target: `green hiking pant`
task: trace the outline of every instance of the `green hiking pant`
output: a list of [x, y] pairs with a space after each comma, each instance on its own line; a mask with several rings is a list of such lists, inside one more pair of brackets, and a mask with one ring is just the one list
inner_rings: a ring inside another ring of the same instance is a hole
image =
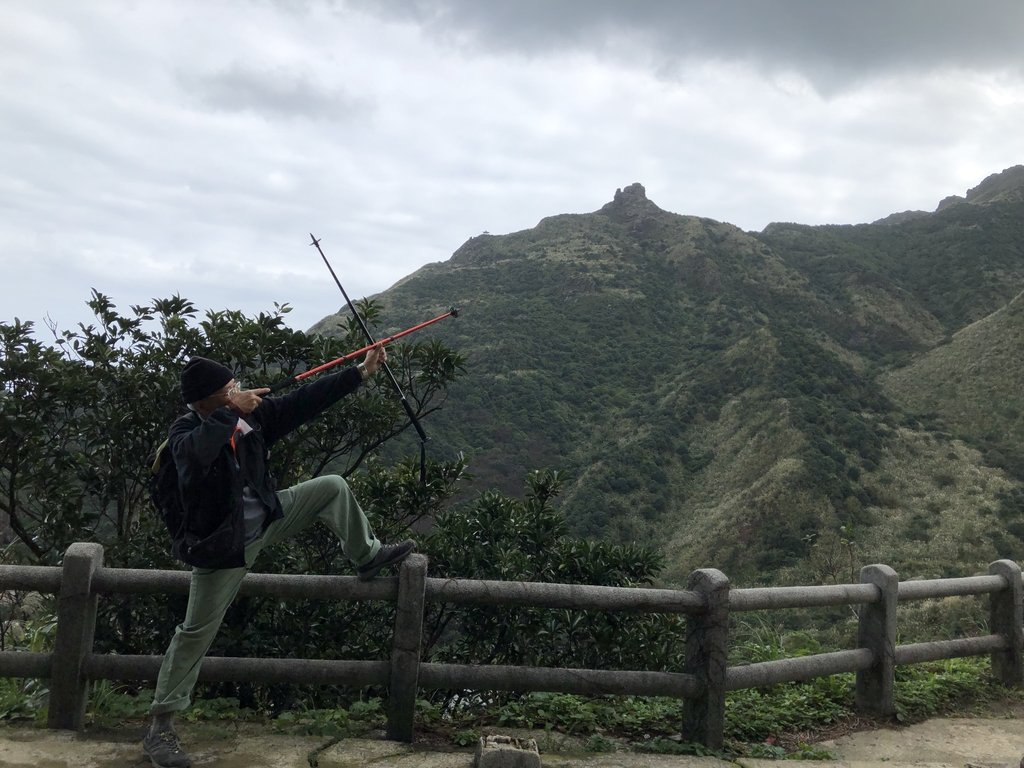
[[376, 555], [381, 545], [372, 532], [366, 517], [344, 479], [338, 476], [322, 476], [296, 485], [277, 494], [283, 508], [284, 517], [270, 524], [261, 537], [248, 544], [245, 550], [245, 567], [218, 569], [196, 568], [192, 570], [189, 596], [185, 619], [176, 629], [162, 663], [150, 712], [155, 715], [183, 710], [190, 705], [192, 692], [203, 660], [244, 577], [262, 549], [293, 536], [318, 520], [324, 522], [340, 541], [347, 557], [357, 566], [367, 563]]

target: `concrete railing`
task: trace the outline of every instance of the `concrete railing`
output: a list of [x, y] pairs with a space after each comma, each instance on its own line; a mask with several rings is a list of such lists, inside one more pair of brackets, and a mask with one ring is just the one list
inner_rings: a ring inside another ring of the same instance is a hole
[[[242, 581], [240, 594], [295, 599], [374, 600], [397, 602], [391, 657], [388, 661], [365, 661], [206, 657], [200, 680], [388, 686], [387, 737], [411, 742], [416, 695], [419, 689], [531, 691], [676, 697], [682, 700], [682, 738], [716, 748], [723, 743], [726, 692], [843, 673], [856, 673], [855, 702], [860, 711], [885, 716], [894, 714], [894, 672], [897, 665], [966, 656], [991, 655], [993, 672], [1004, 685], [1024, 684], [1024, 627], [1021, 568], [1011, 560], [994, 561], [985, 576], [900, 583], [894, 570], [884, 564], [864, 567], [859, 584], [731, 590], [727, 576], [712, 568], [693, 571], [686, 590], [623, 588], [578, 585], [427, 578], [427, 557], [413, 554], [402, 563], [398, 576], [361, 583], [356, 577], [248, 574]], [[683, 673], [422, 663], [421, 640], [425, 605], [431, 602], [650, 613], [679, 613], [687, 616]], [[188, 572], [104, 568], [102, 546], [77, 542], [68, 549], [62, 567], [0, 566], [0, 590], [29, 590], [59, 594], [54, 653], [0, 652], [0, 677], [50, 678], [49, 727], [79, 730], [84, 723], [89, 680], [155, 681], [163, 657], [92, 653], [98, 596], [132, 593], [187, 593]], [[857, 649], [728, 667], [729, 625], [731, 613], [840, 605], [860, 605]], [[989, 594], [991, 635], [897, 646], [897, 604], [904, 600]]]

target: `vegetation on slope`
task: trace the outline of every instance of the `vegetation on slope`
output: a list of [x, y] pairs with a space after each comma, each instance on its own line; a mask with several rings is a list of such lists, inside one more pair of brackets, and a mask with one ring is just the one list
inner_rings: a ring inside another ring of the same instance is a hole
[[[945, 387], [946, 399], [965, 407], [957, 377], [975, 379], [990, 350], [1012, 347], [1012, 337], [995, 346], [969, 333], [961, 344], [950, 344], [961, 330], [999, 310], [1024, 288], [1024, 204], [1014, 198], [1018, 174], [1008, 173], [979, 185], [992, 191], [933, 213], [873, 225], [812, 227], [773, 223], [761, 233], [745, 233], [730, 225], [661, 211], [636, 184], [617, 192], [613, 201], [591, 214], [550, 216], [528, 231], [471, 238], [448, 262], [426, 266], [378, 297], [398, 328], [451, 303], [464, 309], [461, 319], [437, 334], [465, 354], [468, 374], [451, 388], [451, 407], [431, 425], [432, 451], [464, 452], [477, 487], [509, 491], [514, 479], [537, 467], [554, 467], [569, 474], [563, 507], [573, 530], [586, 537], [657, 545], [667, 556], [665, 578], [676, 583], [693, 567], [715, 564], [743, 583], [798, 578], [826, 542], [857, 540], [861, 552], [913, 573], [975, 572], [992, 559], [1020, 552], [1016, 535], [1005, 536], [1008, 518], [1022, 508], [1014, 426], [1021, 398], [1013, 391], [979, 387], [971, 431], [903, 396], [896, 371], [945, 346], [959, 350], [956, 370], [905, 368], [904, 380], [930, 382], [917, 397], [935, 400], [926, 387]], [[953, 549], [938, 544], [963, 534], [951, 521], [975, 521], [978, 545]], [[986, 409], [987, 396], [1001, 397]]]

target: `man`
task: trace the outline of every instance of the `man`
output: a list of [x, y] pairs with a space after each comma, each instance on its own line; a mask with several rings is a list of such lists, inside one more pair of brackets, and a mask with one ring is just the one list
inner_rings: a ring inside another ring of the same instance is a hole
[[186, 768], [192, 764], [173, 728], [173, 715], [189, 706], [201, 664], [244, 577], [263, 548], [293, 536], [320, 519], [340, 541], [347, 557], [354, 563], [360, 579], [373, 579], [382, 568], [402, 561], [416, 546], [410, 539], [396, 545], [382, 545], [372, 532], [368, 520], [342, 477], [320, 476], [279, 492], [267, 466], [268, 447], [357, 388], [376, 372], [388, 357], [382, 345], [369, 350], [361, 364], [321, 378], [281, 397], [265, 397], [269, 388], [242, 390], [229, 368], [200, 356], [192, 359], [182, 370], [181, 394], [190, 411], [171, 425], [167, 444], [175, 463], [186, 525], [174, 551], [193, 567], [185, 619], [175, 630], [160, 671], [151, 708], [152, 724], [143, 741], [144, 752], [157, 768]]

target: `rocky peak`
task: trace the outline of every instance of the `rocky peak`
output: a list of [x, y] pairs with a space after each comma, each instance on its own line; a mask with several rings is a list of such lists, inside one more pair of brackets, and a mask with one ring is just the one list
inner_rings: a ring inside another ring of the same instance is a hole
[[635, 201], [639, 202], [647, 200], [646, 195], [646, 191], [642, 184], [636, 182], [622, 189], [617, 189], [612, 202], [622, 203], [626, 201]]
[[616, 190], [612, 201], [604, 205], [599, 212], [620, 219], [632, 219], [655, 213], [662, 213], [661, 209], [647, 198], [645, 189], [641, 183], [634, 183]]

